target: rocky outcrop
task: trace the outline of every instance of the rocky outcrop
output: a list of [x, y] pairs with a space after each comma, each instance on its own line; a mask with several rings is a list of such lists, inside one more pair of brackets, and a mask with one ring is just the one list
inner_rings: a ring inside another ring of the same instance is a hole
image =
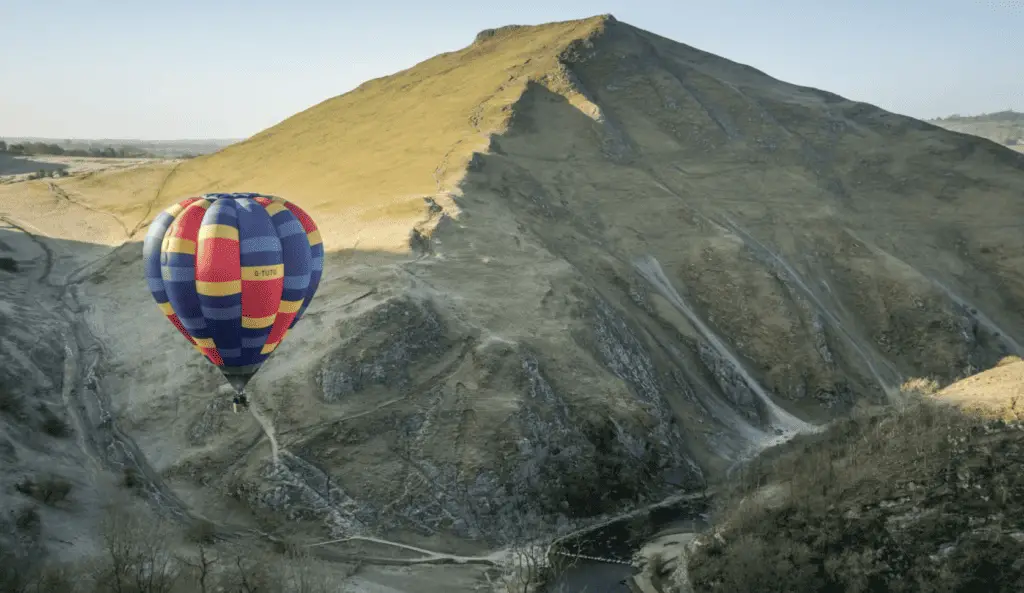
[[[267, 467], [252, 478], [232, 478], [232, 493], [255, 506], [293, 519], [319, 522], [337, 537], [372, 530], [410, 530], [426, 535], [446, 532], [505, 543], [535, 534], [563, 531], [585, 519], [658, 498], [674, 489], [665, 477], [701, 484], [701, 469], [685, 455], [686, 448], [670, 409], [666, 406], [651, 359], [637, 339], [606, 302], [596, 304], [593, 331], [600, 360], [639, 404], [639, 414], [581, 414], [577, 402], [557, 389], [546, 376], [544, 355], [526, 344], [482, 338], [438, 310], [432, 302], [404, 297], [389, 299], [336, 327], [339, 343], [321, 360], [315, 379], [318, 397], [331, 406], [387, 392], [388, 402], [359, 416], [358, 421], [338, 420], [299, 430], [300, 436], [282, 438], [283, 453], [279, 466]], [[374, 480], [366, 480], [363, 467], [373, 467]]]
[[402, 393], [412, 388], [410, 370], [413, 364], [424, 365], [435, 361], [452, 345], [445, 335], [437, 314], [427, 305], [410, 299], [401, 299], [386, 302], [364, 317], [343, 323], [336, 331], [343, 346], [322, 362], [317, 378], [323, 400], [328, 403], [334, 403], [373, 386], [386, 388]]

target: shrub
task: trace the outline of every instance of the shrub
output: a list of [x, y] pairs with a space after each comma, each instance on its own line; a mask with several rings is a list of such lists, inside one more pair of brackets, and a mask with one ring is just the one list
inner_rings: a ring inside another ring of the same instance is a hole
[[15, 513], [14, 522], [16, 528], [19, 532], [33, 535], [38, 533], [41, 523], [41, 519], [38, 510], [33, 506], [24, 506]]
[[19, 415], [23, 410], [23, 400], [12, 392], [7, 389], [2, 385], [0, 385], [0, 412], [14, 416], [15, 415]]
[[139, 474], [138, 470], [132, 467], [125, 467], [122, 471], [122, 485], [127, 489], [136, 493], [140, 493], [145, 482]]
[[57, 438], [67, 438], [71, 433], [70, 427], [66, 421], [52, 412], [48, 407], [40, 403], [37, 409], [42, 416], [41, 428], [44, 433]]
[[55, 475], [48, 475], [37, 481], [27, 477], [15, 485], [15, 490], [47, 505], [54, 506], [66, 500], [72, 489], [72, 484], [65, 479]]
[[191, 522], [186, 531], [186, 538], [193, 543], [204, 545], [214, 543], [216, 534], [216, 528], [214, 524], [209, 521], [202, 519]]

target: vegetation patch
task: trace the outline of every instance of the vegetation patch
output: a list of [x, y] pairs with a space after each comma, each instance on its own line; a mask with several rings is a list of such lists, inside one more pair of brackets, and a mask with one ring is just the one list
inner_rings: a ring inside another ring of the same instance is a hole
[[859, 411], [822, 434], [805, 436], [751, 464], [722, 497], [717, 529], [700, 537], [688, 558], [687, 570], [694, 592], [840, 591], [853, 593], [884, 592], [946, 593], [976, 591], [1024, 591], [1024, 426], [969, 414], [911, 391], [899, 407]]
[[26, 477], [14, 486], [17, 491], [47, 505], [55, 506], [67, 499], [72, 489], [72, 484], [65, 479], [55, 475], [47, 475], [36, 479]]
[[[0, 539], [0, 591], [20, 593], [211, 593], [215, 591], [238, 593], [329, 593], [345, 589], [344, 583], [355, 571], [356, 567], [325, 565], [292, 545], [276, 553], [256, 547], [247, 548], [226, 544], [195, 543], [192, 533], [183, 541], [172, 525], [123, 501], [105, 511], [102, 522], [100, 555], [74, 564], [49, 563], [38, 542], [27, 543], [24, 539], [8, 544]], [[25, 520], [37, 527], [39, 515], [32, 515]], [[209, 539], [208, 527], [201, 527], [205, 539]]]
[[41, 423], [40, 427], [44, 433], [57, 438], [65, 438], [71, 435], [71, 429], [66, 420], [52, 412], [50, 408], [41, 403], [37, 408], [41, 416]]

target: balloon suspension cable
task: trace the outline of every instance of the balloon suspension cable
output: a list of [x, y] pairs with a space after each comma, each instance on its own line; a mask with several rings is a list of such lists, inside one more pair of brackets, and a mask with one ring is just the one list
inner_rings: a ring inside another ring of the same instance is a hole
[[240, 397], [245, 395], [245, 389], [251, 377], [252, 376], [229, 374], [225, 373], [225, 377], [236, 393]]
[[257, 408], [250, 397], [247, 407], [251, 414], [261, 426], [271, 446], [272, 460], [274, 467], [277, 467], [279, 463], [279, 446], [276, 437], [276, 432], [274, 427], [270, 420], [265, 417]]

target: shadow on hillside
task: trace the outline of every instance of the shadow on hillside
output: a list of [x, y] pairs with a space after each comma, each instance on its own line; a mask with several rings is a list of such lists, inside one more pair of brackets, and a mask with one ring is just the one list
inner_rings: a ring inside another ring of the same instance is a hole
[[[17, 231], [0, 228], [0, 257], [14, 257], [20, 267], [14, 274], [0, 270], [0, 302], [12, 297], [4, 288], [13, 288], [41, 278], [51, 259], [61, 254], [76, 253], [84, 260], [108, 259], [112, 266], [95, 265], [94, 272], [85, 274], [93, 284], [120, 282], [116, 291], [123, 294], [136, 294], [145, 299], [149, 299], [142, 267], [142, 243], [137, 241], [116, 248], [77, 241], [43, 238], [48, 244], [48, 251], [27, 236]], [[356, 268], [393, 265], [414, 259], [416, 254], [400, 254], [368, 250], [329, 252], [326, 257], [324, 281], [302, 323], [318, 332], [336, 331], [332, 326], [322, 324], [320, 314], [346, 306], [351, 296], [342, 297], [338, 285], [350, 285], [353, 276], [358, 277], [361, 271]], [[110, 316], [122, 324], [143, 324], [164, 327], [168, 347], [186, 348], [180, 336], [174, 334], [155, 303], [145, 312], [132, 306], [118, 312], [116, 301], [86, 297], [82, 302], [85, 307], [110, 308]], [[558, 582], [566, 586], [565, 591], [592, 590], [613, 591], [617, 581], [628, 576], [629, 566], [592, 563], [576, 573], [568, 574]], [[139, 467], [133, 475], [146, 476], [151, 475], [146, 457], [154, 447], [140, 442], [139, 452], [133, 460]], [[63, 362], [59, 356], [54, 356], [52, 365], [42, 368], [45, 375], [59, 379]], [[140, 436], [129, 428], [121, 438], [129, 450], [135, 450], [130, 438]], [[235, 520], [248, 529], [252, 517], [239, 514]], [[35, 387], [26, 384], [24, 398], [34, 397]], [[37, 293], [26, 292], [13, 298], [26, 300], [33, 299]], [[131, 366], [142, 362], [129, 359], [125, 368], [132, 375], [136, 369]], [[88, 435], [101, 445], [105, 442], [101, 433]], [[154, 483], [173, 492], [174, 484], [161, 484], [158, 477]], [[473, 547], [465, 547], [455, 553], [472, 554]], [[123, 420], [116, 413], [111, 420], [115, 426]], [[4, 352], [0, 346], [0, 372], [2, 368]], [[190, 510], [186, 502], [180, 510], [187, 514]], [[58, 284], [61, 280], [54, 274], [50, 281]], [[195, 511], [204, 512], [206, 508], [196, 506]], [[269, 525], [271, 531], [284, 525]], [[87, 425], [84, 429], [93, 432], [95, 428]], [[22, 282], [10, 281], [21, 276]], [[88, 295], [91, 289], [85, 288], [83, 294]], [[414, 540], [408, 543], [419, 544], [424, 542]], [[65, 535], [56, 531], [55, 537]], [[331, 558], [329, 550], [324, 557]], [[24, 343], [15, 346], [25, 348]]]
[[65, 164], [36, 160], [31, 157], [13, 155], [0, 153], [0, 175], [13, 175], [33, 173], [41, 171], [64, 171], [70, 167]]
[[[0, 268], [10, 272], [27, 273], [38, 279], [43, 278], [48, 269], [52, 269], [51, 282], [59, 282], [57, 267], [67, 268], [64, 272], [81, 267], [90, 262], [95, 262], [82, 270], [75, 278], [81, 280], [89, 277], [95, 282], [105, 281], [104, 264], [108, 259], [116, 266], [135, 265], [138, 270], [138, 290], [147, 291], [142, 264], [143, 241], [139, 240], [131, 241], [118, 247], [109, 245], [49, 237], [41, 238], [46, 247], [4, 221], [0, 221], [0, 259], [6, 262]], [[424, 238], [410, 236], [410, 245], [415, 245], [415, 252], [405, 253], [360, 249], [325, 253], [325, 280], [344, 274], [335, 274], [351, 265], [388, 265], [413, 260], [430, 250], [429, 242]], [[324, 294], [319, 290], [311, 306], [311, 311], [319, 309], [318, 302]], [[319, 303], [328, 308], [328, 303]], [[73, 258], [74, 262], [66, 261]]]
[[[111, 252], [111, 246], [70, 240], [57, 239], [46, 237], [39, 241], [10, 226], [7, 222], [0, 220], [0, 270], [17, 274], [29, 274], [36, 282], [45, 279], [53, 283], [61, 282], [60, 274], [68, 273], [82, 263], [100, 258]], [[137, 250], [141, 256], [141, 242]], [[0, 299], [4, 293], [0, 291]]]

